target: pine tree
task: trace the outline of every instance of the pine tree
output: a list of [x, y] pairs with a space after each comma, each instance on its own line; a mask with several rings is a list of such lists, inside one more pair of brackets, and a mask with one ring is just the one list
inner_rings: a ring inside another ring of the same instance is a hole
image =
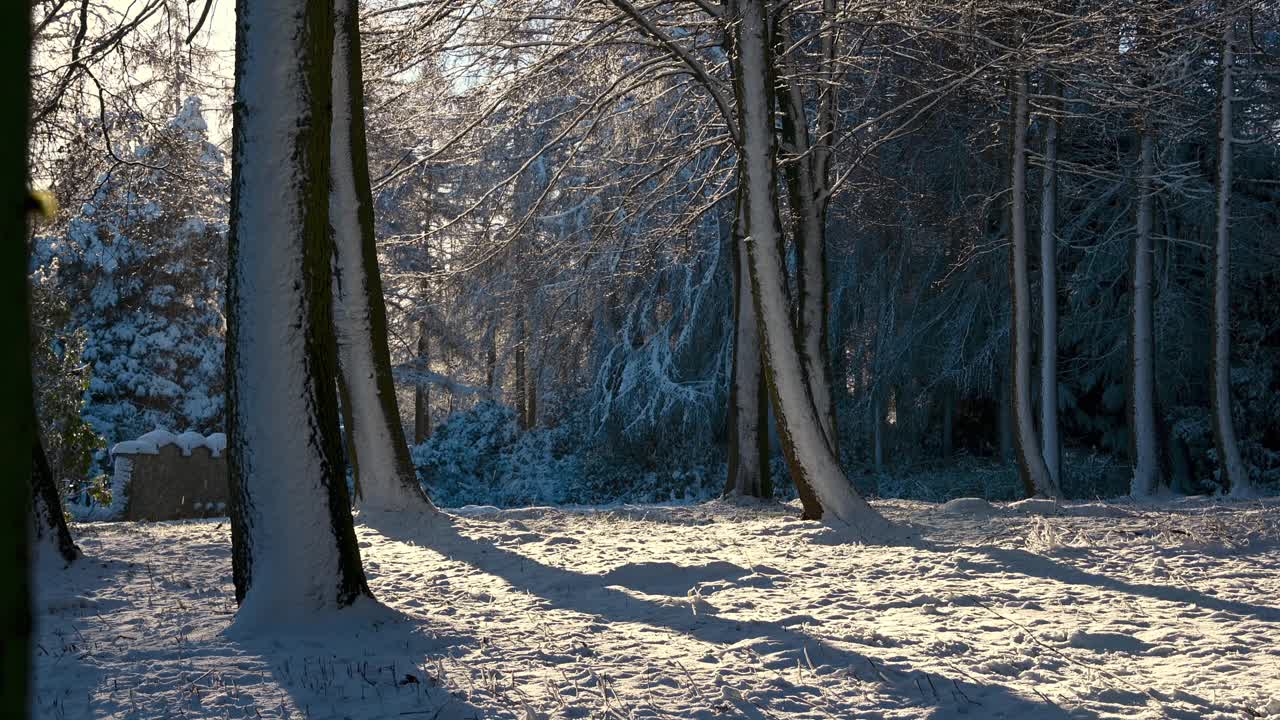
[[35, 263], [72, 300], [73, 312], [64, 333], [84, 332], [85, 344], [80, 357], [93, 368], [85, 395], [84, 418], [110, 442], [132, 439], [156, 427], [216, 432], [224, 429], [223, 366], [224, 322], [222, 303], [226, 235], [224, 201], [228, 189], [222, 153], [209, 141], [199, 98], [190, 97], [169, 124], [146, 137], [132, 151], [140, 164], [122, 166], [104, 176], [92, 198], [68, 224], [65, 236], [38, 238]]

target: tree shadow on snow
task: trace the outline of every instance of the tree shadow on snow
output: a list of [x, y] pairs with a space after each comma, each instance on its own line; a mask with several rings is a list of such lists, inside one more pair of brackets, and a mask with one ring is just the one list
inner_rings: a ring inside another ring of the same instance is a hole
[[940, 544], [932, 547], [927, 541], [921, 544], [921, 548], [944, 553], [963, 551], [982, 554], [991, 559], [990, 563], [968, 559], [962, 561], [964, 569], [981, 573], [1006, 572], [1052, 580], [1068, 584], [1090, 586], [1119, 593], [1195, 606], [1205, 610], [1228, 613], [1240, 616], [1251, 616], [1263, 622], [1280, 622], [1280, 608], [1224, 599], [1183, 586], [1135, 583], [1088, 571], [1026, 550], [988, 546], [953, 546]]
[[[862, 684], [875, 695], [864, 709], [880, 713], [894, 709], [918, 708], [932, 718], [968, 717], [1003, 718], [1098, 717], [1094, 712], [1074, 707], [1070, 712], [1049, 702], [1020, 695], [1013, 687], [977, 682], [958, 668], [954, 676], [918, 671], [901, 663], [839, 648], [796, 627], [811, 619], [801, 614], [777, 621], [739, 621], [695, 611], [690, 602], [673, 602], [664, 597], [638, 597], [623, 588], [653, 596], [681, 596], [690, 589], [719, 583], [743, 585], [771, 583], [768, 577], [723, 561], [690, 568], [670, 563], [632, 563], [598, 576], [547, 565], [513, 551], [468, 537], [463, 531], [468, 525], [483, 526], [489, 521], [443, 515], [414, 527], [393, 517], [362, 516], [363, 523], [391, 539], [419, 544], [506, 582], [516, 590], [540, 597], [548, 607], [598, 617], [602, 623], [634, 623], [685, 635], [708, 644], [720, 652], [764, 647], [768, 655], [756, 658], [763, 667], [753, 667], [756, 688], [773, 701], [794, 709], [800, 703], [843, 717], [854, 710], [813, 701], [814, 690], [796, 687], [775, 670], [787, 667], [789, 676], [801, 662], [815, 666], [822, 674], [847, 673], [839, 682]], [[720, 689], [703, 687], [690, 696], [691, 705], [701, 698], [708, 718], [733, 707], [746, 717], [773, 717], [771, 706], [757, 706], [729, 694], [719, 701]], [[702, 711], [688, 717], [703, 717]]]

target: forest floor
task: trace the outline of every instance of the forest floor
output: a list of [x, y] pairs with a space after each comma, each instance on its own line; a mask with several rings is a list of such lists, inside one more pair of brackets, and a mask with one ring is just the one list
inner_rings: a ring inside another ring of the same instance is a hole
[[357, 515], [358, 534], [371, 590], [390, 610], [370, 604], [264, 637], [234, 632], [227, 521], [88, 523], [72, 527], [86, 556], [70, 569], [40, 570], [36, 712], [40, 718], [518, 718], [1016, 718], [1280, 718], [1280, 500], [1237, 503], [1190, 499], [1146, 504], [989, 505], [980, 501], [875, 503], [889, 517], [917, 527], [919, 538], [890, 546], [851, 545], [829, 528], [796, 520], [796, 507], [727, 504], [523, 509], [465, 508], [431, 523], [390, 516]]

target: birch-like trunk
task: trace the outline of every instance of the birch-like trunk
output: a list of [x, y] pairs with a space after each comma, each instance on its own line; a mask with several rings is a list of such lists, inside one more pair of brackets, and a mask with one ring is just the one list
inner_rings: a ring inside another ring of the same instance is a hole
[[1049, 474], [1042, 455], [1034, 423], [1031, 380], [1032, 353], [1031, 318], [1026, 211], [1027, 174], [1026, 139], [1028, 120], [1028, 90], [1026, 73], [1014, 72], [1010, 129], [1011, 162], [1010, 245], [1010, 284], [1012, 289], [1011, 336], [1011, 382], [1015, 443], [1019, 472], [1028, 496], [1041, 495], [1058, 498], [1061, 493]]
[[[1041, 190], [1040, 243], [1041, 275], [1041, 327], [1040, 378], [1042, 454], [1051, 482], [1056, 486], [1061, 486], [1061, 442], [1058, 424], [1058, 379], [1057, 375], [1058, 325], [1056, 258], [1058, 159], [1059, 118], [1055, 113], [1046, 118], [1043, 154], [1044, 165]], [[1052, 95], [1061, 91], [1057, 83], [1049, 79], [1045, 85], [1045, 94]], [[1052, 102], [1055, 110], [1060, 109], [1060, 103]]]
[[1139, 143], [1138, 198], [1136, 216], [1136, 231], [1131, 262], [1131, 306], [1129, 374], [1130, 386], [1128, 396], [1133, 466], [1131, 494], [1136, 497], [1148, 496], [1156, 489], [1159, 475], [1159, 454], [1154, 381], [1154, 248], [1152, 236], [1154, 205], [1155, 139], [1150, 126], [1141, 129]]
[[746, 496], [768, 498], [773, 496], [768, 459], [768, 397], [761, 360], [756, 315], [752, 300], [747, 253], [743, 246], [745, 225], [742, 187], [740, 183], [735, 221], [730, 239], [730, 255], [733, 268], [734, 318], [734, 341], [727, 420], [728, 430], [728, 472], [724, 494], [728, 496]]
[[313, 612], [341, 608], [369, 594], [356, 541], [342, 460], [336, 393], [337, 353], [332, 315], [333, 253], [329, 222], [329, 166], [334, 23], [331, 3], [320, 0], [239, 0], [237, 17], [228, 289], [227, 296], [228, 446], [233, 572], [237, 601], [241, 603], [239, 623], [269, 629]]
[[1233, 83], [1233, 67], [1235, 59], [1235, 19], [1230, 17], [1226, 20], [1222, 41], [1220, 104], [1218, 136], [1218, 152], [1216, 220], [1213, 272], [1213, 335], [1211, 401], [1216, 451], [1223, 482], [1233, 496], [1248, 496], [1252, 491], [1251, 483], [1240, 453], [1232, 419], [1230, 385], [1230, 207], [1231, 203], [1233, 126], [1232, 105], [1234, 92]]
[[[764, 0], [740, 0], [726, 6], [727, 20], [737, 31], [735, 74], [735, 86], [741, 141], [739, 155], [746, 202], [746, 243], [753, 299], [759, 321], [765, 368], [781, 443], [799, 493], [813, 492], [818, 514], [870, 537], [886, 532], [889, 524], [859, 496], [845, 475], [824, 432], [820, 414], [811, 399], [807, 374], [789, 309], [775, 181], [777, 166], [772, 109], [767, 14]], [[813, 509], [806, 504], [806, 516], [814, 517]]]
[[341, 371], [350, 404], [349, 434], [356, 480], [360, 484], [360, 507], [381, 510], [427, 510], [432, 508], [417, 479], [402, 429], [387, 343], [387, 324], [377, 254], [365, 132], [358, 13], [355, 0], [334, 0], [334, 44], [333, 49], [330, 214], [334, 252], [334, 319]]

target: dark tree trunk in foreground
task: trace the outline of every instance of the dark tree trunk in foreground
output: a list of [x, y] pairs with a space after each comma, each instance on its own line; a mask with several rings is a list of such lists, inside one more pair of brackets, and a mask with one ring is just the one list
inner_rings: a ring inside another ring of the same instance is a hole
[[333, 251], [329, 223], [330, 102], [334, 20], [331, 3], [323, 0], [238, 0], [237, 17], [231, 206], [229, 244], [227, 370], [233, 573], [241, 621], [267, 628], [310, 612], [347, 606], [368, 592], [354, 532], [342, 458], [336, 393], [337, 353], [332, 320]]
[[37, 434], [33, 414], [14, 410], [32, 404], [27, 249], [27, 145], [29, 112], [30, 10], [28, 3], [14, 2], [3, 4], [0, 50], [0, 77], [5, 77], [8, 99], [0, 113], [0, 270], [0, 337], [4, 338], [0, 352], [0, 370], [4, 379], [0, 391], [0, 450], [7, 463], [0, 487], [0, 576], [5, 579], [0, 584], [0, 717], [22, 718], [28, 715], [32, 640], [31, 589], [29, 559], [28, 519], [31, 448]]
[[334, 0], [333, 119], [331, 142], [330, 222], [334, 246], [334, 317], [340, 365], [350, 409], [349, 433], [354, 475], [360, 487], [360, 506], [383, 510], [432, 509], [417, 479], [401, 425], [387, 342], [387, 324], [377, 253], [366, 138], [358, 14], [356, 0]]

